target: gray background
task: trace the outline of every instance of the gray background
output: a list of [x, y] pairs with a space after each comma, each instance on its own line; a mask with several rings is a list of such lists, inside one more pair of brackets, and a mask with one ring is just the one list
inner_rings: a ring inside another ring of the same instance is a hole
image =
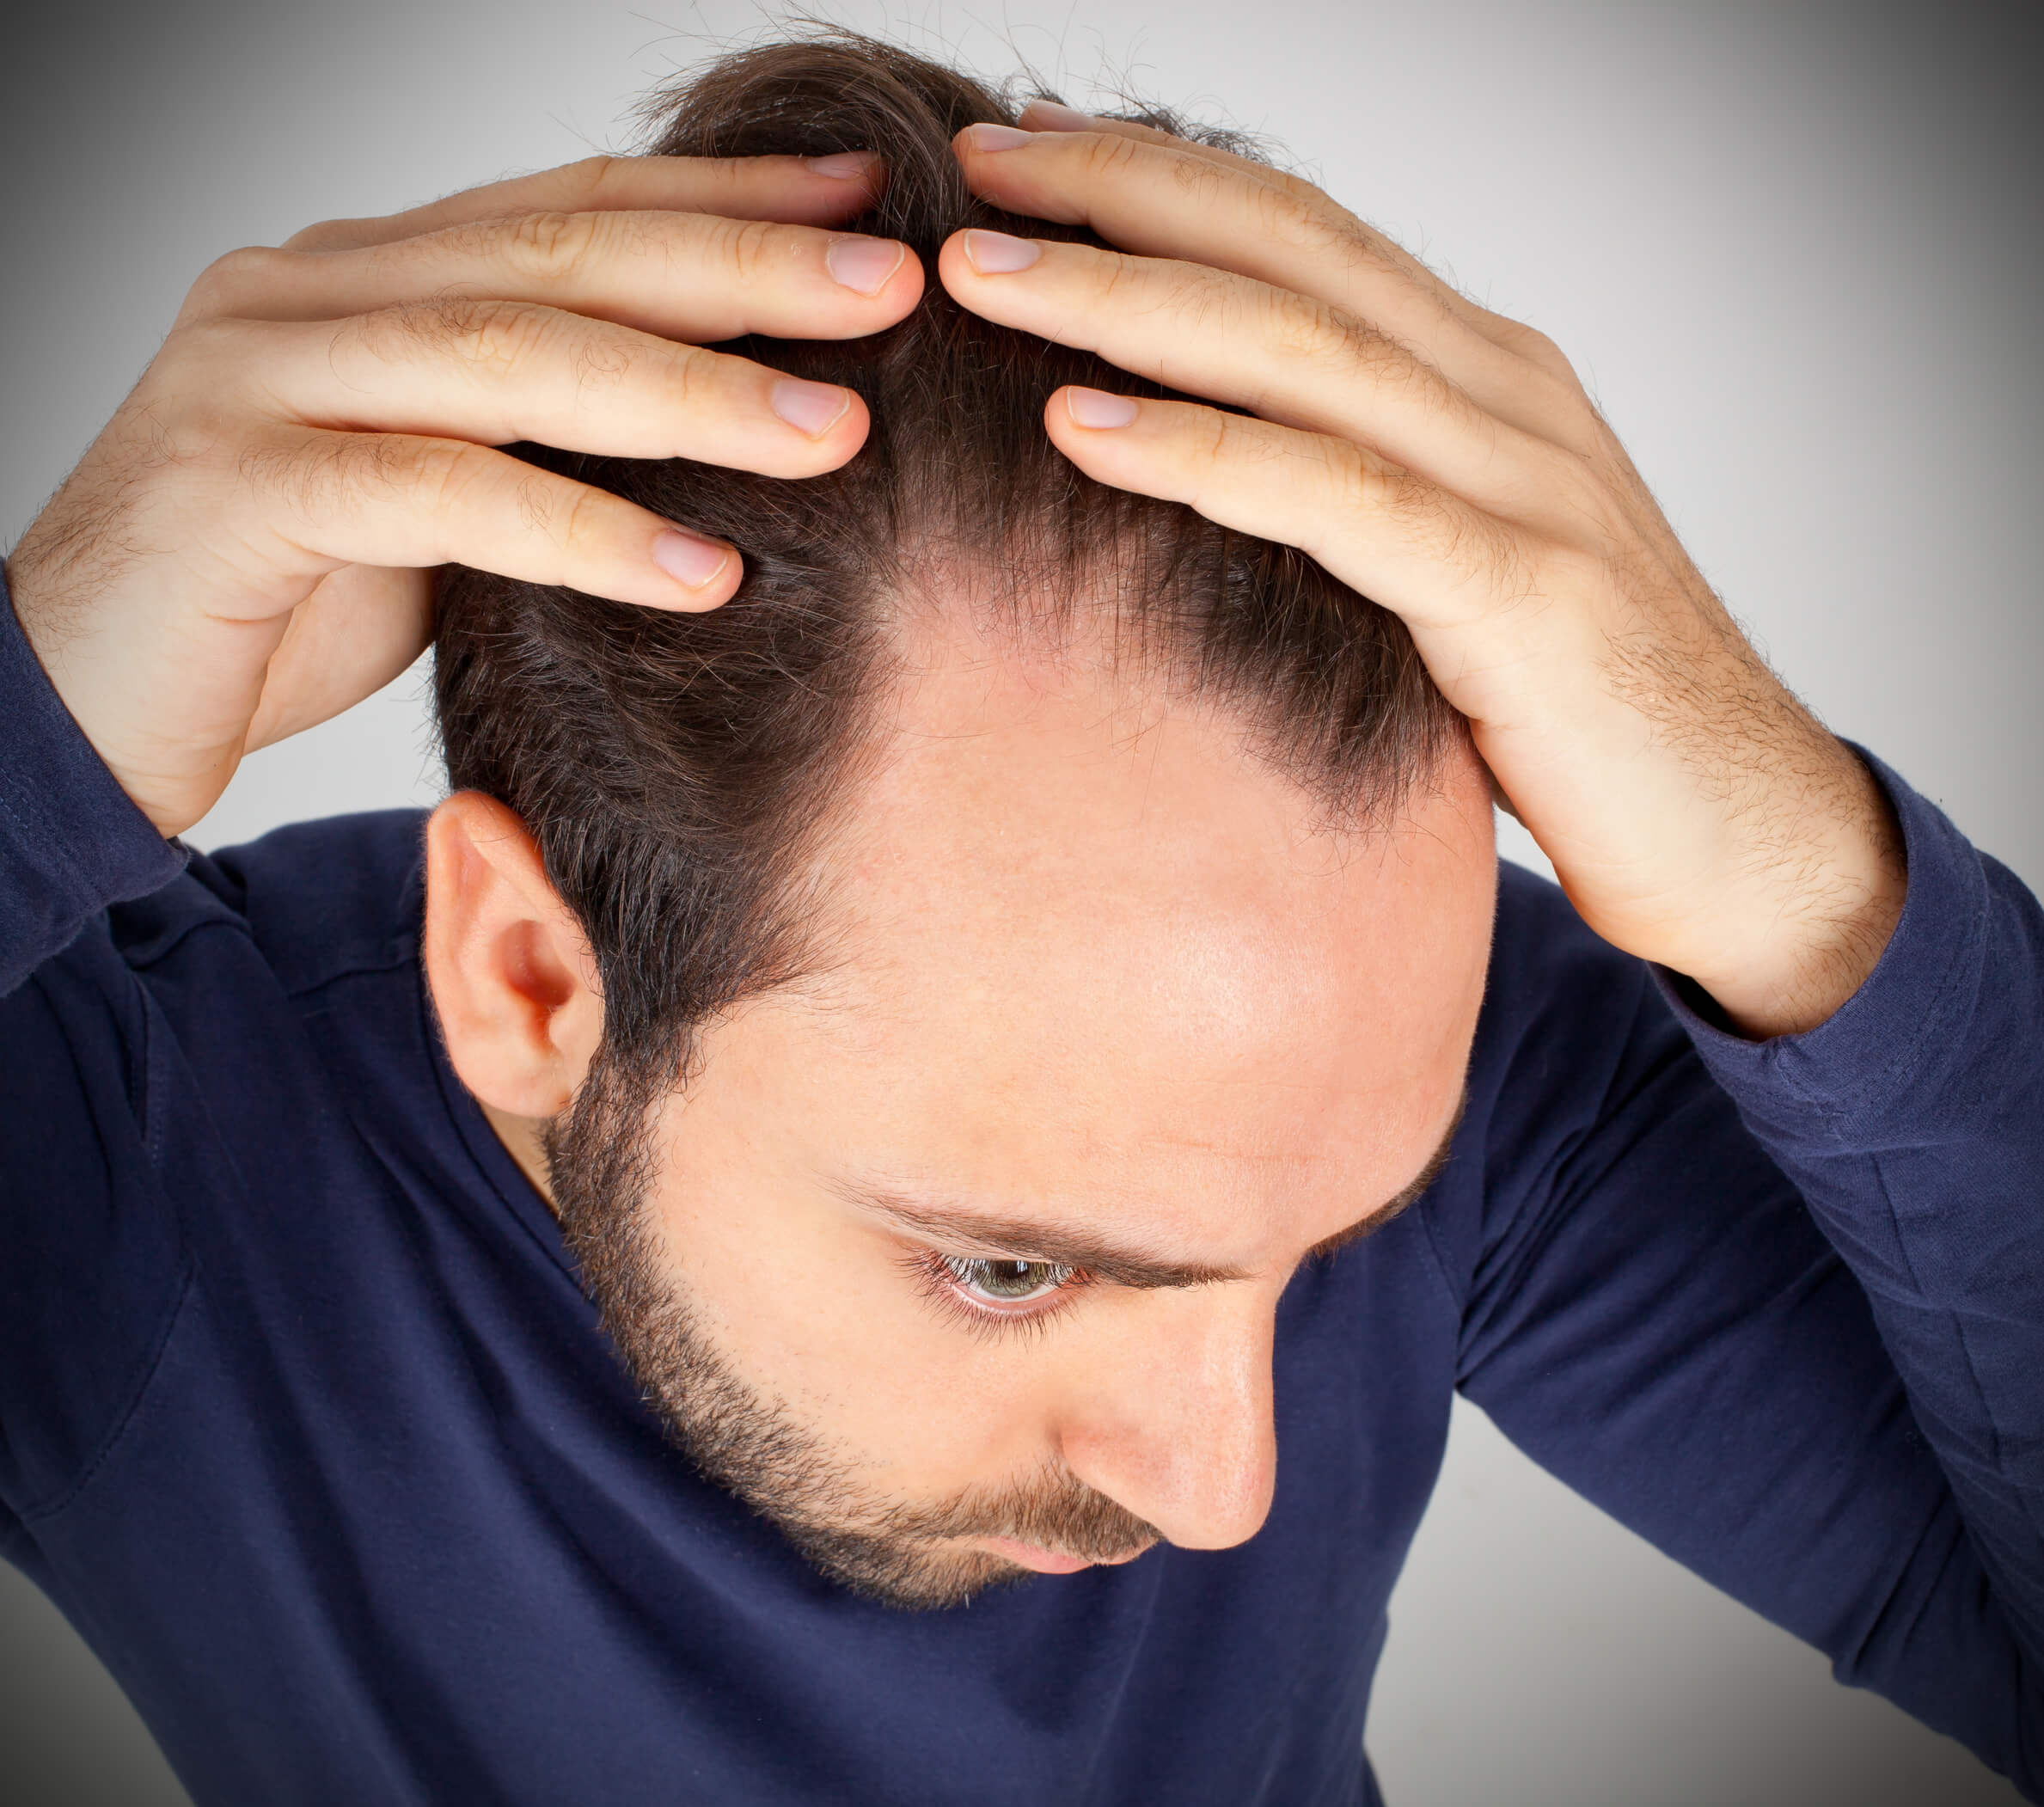
[[[1575, 358], [1700, 562], [1785, 675], [1839, 730], [1872, 744], [2035, 887], [2044, 885], [2039, 683], [2044, 402], [2039, 354], [2038, 9], [1407, 5], [1164, 0], [907, 8], [846, 2], [831, 15], [1001, 72], [1025, 56], [1083, 105], [1103, 72], [1283, 138], [1324, 184], [1490, 304], [1541, 325]], [[617, 145], [626, 105], [649, 81], [762, 23], [753, 7], [548, 0], [354, 0], [327, 6], [129, 2], [15, 15], [7, 30], [0, 532], [10, 544], [148, 360], [190, 279], [223, 249], [279, 239], [314, 218], [392, 211], [484, 179]], [[1623, 1804], [1986, 1804], [2015, 1798], [1956, 1747], [1829, 1681], [1822, 1661], [1677, 1569], [1515, 1455], [1477, 1412], [1459, 1408], [1447, 1469], [1401, 1590], [1368, 1730], [1393, 1807]], [[0, 1568], [0, 1801], [147, 1804], [182, 1799], [134, 1718], [54, 1613], [11, 1569]], [[435, 799], [416, 671], [340, 722], [253, 759], [193, 839], [215, 846], [309, 814]]]

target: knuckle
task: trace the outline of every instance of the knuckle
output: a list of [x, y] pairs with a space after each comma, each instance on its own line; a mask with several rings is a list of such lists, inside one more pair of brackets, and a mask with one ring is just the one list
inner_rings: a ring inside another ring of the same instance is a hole
[[1139, 138], [1111, 132], [1088, 135], [1084, 159], [1088, 175], [1098, 178], [1110, 178], [1131, 168], [1146, 156], [1154, 154], [1152, 148]]
[[291, 260], [291, 253], [266, 247], [244, 247], [228, 252], [208, 264], [192, 285], [180, 318], [203, 318], [240, 311], [254, 297], [271, 286], [281, 268]]
[[485, 377], [506, 376], [522, 367], [543, 346], [552, 319], [550, 310], [503, 300], [444, 294], [426, 299], [398, 303], [358, 316], [350, 325], [365, 349], [387, 362], [401, 363], [425, 358], [456, 358]]
[[1300, 230], [1309, 244], [1338, 263], [1356, 280], [1371, 285], [1372, 292], [1382, 292], [1384, 284], [1392, 285], [1397, 293], [1410, 286], [1431, 297], [1442, 315], [1453, 317], [1454, 304], [1452, 294], [1441, 292], [1446, 286], [1410, 260], [1386, 236], [1347, 210], [1335, 208], [1321, 212]]
[[336, 218], [316, 223], [302, 229], [285, 240], [279, 248], [287, 253], [316, 252], [352, 242], [363, 222], [357, 220]]
[[521, 495], [521, 507], [530, 509], [527, 518], [536, 530], [546, 532], [563, 551], [572, 554], [584, 551], [603, 542], [610, 511], [605, 493], [578, 484], [563, 493], [557, 488], [548, 487], [543, 494]]
[[[615, 334], [599, 331], [579, 331], [573, 335], [568, 356], [569, 372], [573, 389], [578, 395], [622, 385], [632, 375], [636, 365], [630, 347]], [[686, 394], [686, 383], [681, 386]]]
[[1209, 416], [1208, 444], [1203, 448], [1204, 461], [1209, 466], [1223, 467], [1238, 461], [1251, 451], [1250, 437], [1243, 417], [1221, 410], [1215, 410]]
[[246, 329], [237, 322], [201, 318], [174, 328], [134, 390], [120, 407], [102, 438], [105, 445], [138, 471], [219, 467], [258, 426], [248, 406], [250, 378], [257, 373]]
[[[442, 439], [412, 439], [392, 442], [388, 459], [366, 458], [359, 495], [373, 499], [402, 491], [429, 514], [452, 518], [487, 516], [505, 491], [505, 462], [501, 456], [468, 442]], [[525, 486], [543, 499], [545, 475], [523, 467], [521, 482], [510, 486], [515, 500]]]
[[246, 364], [248, 332], [244, 324], [208, 313], [193, 313], [175, 323], [149, 366], [138, 389], [158, 400], [196, 398], [213, 392], [217, 371]]
[[1161, 157], [1173, 181], [1187, 198], [1196, 203], [1221, 199], [1227, 189], [1244, 180], [1240, 173], [1229, 170], [1205, 157], [1186, 150], [1150, 148], [1153, 157]]
[[1502, 321], [1502, 331], [1506, 346], [1526, 361], [1573, 389], [1580, 389], [1579, 380], [1570, 360], [1553, 340], [1537, 329], [1514, 321]]
[[739, 282], [752, 283], [765, 276], [776, 260], [774, 254], [786, 237], [786, 229], [767, 221], [719, 219], [715, 229], [717, 253]]
[[372, 462], [366, 475], [368, 481], [383, 488], [410, 487], [426, 496], [436, 511], [456, 511], [491, 487], [498, 474], [497, 460], [481, 447], [468, 443], [444, 440], [396, 441], [396, 449], [387, 462]]
[[[674, 406], [684, 410], [710, 399], [718, 387], [717, 377], [723, 361], [716, 354], [697, 347], [676, 344], [664, 359], [664, 382]], [[621, 349], [617, 375], [621, 375], [626, 359]]]
[[1400, 524], [1410, 525], [1427, 511], [1428, 500], [1406, 471], [1373, 457], [1346, 440], [1325, 439], [1325, 455], [1345, 512], [1383, 516]]
[[1391, 339], [1358, 315], [1315, 297], [1281, 291], [1277, 294], [1276, 328], [1281, 352], [1290, 358], [1332, 366], [1343, 375], [1360, 374], [1376, 379], [1423, 380], [1423, 365], [1401, 351]]
[[1262, 232], [1270, 238], [1324, 256], [1343, 267], [1382, 266], [1391, 262], [1380, 241], [1362, 222], [1321, 192], [1308, 186], [1288, 187], [1258, 182], [1253, 199]]
[[487, 300], [454, 303], [456, 328], [449, 335], [450, 341], [477, 372], [487, 377], [500, 378], [512, 376], [544, 357], [556, 339], [560, 316], [547, 309], [512, 302]]
[[570, 281], [584, 267], [597, 248], [602, 234], [602, 213], [547, 210], [516, 217], [508, 223], [503, 236], [502, 254], [506, 263], [519, 276], [542, 286], [558, 285]]
[[561, 167], [557, 173], [563, 193], [576, 210], [603, 205], [616, 186], [624, 169], [633, 160], [609, 154], [598, 153]]

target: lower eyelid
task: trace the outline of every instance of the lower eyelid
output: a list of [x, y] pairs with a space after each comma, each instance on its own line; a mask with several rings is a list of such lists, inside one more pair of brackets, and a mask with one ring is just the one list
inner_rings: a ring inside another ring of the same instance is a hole
[[1027, 1320], [1057, 1308], [1089, 1282], [1082, 1271], [1074, 1269], [1062, 1283], [1024, 1301], [1007, 1302], [977, 1297], [952, 1272], [948, 1261], [994, 1260], [1004, 1258], [962, 1256], [953, 1253], [931, 1253], [927, 1273], [962, 1308], [985, 1320]]

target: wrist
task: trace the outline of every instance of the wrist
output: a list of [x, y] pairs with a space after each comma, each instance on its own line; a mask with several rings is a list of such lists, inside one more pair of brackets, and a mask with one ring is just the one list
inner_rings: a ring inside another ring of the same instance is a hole
[[1837, 786], [1804, 834], [1777, 842], [1722, 917], [1723, 958], [1698, 963], [1686, 974], [1704, 989], [1735, 1032], [1755, 1040], [1807, 1032], [1827, 1020], [1859, 989], [1881, 959], [1900, 917], [1908, 885], [1903, 836], [1892, 804], [1880, 783], [1849, 748], [1834, 742], [1841, 764]]

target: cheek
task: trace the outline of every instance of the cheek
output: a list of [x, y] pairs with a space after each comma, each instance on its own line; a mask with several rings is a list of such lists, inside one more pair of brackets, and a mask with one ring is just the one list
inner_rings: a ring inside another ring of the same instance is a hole
[[1056, 1375], [1040, 1340], [1020, 1335], [987, 1343], [946, 1320], [902, 1265], [903, 1245], [850, 1217], [770, 1141], [703, 1098], [672, 1113], [652, 1201], [665, 1269], [727, 1361], [755, 1391], [781, 1404], [866, 1471], [873, 1484], [925, 1498], [1032, 1470], [1054, 1447]]

